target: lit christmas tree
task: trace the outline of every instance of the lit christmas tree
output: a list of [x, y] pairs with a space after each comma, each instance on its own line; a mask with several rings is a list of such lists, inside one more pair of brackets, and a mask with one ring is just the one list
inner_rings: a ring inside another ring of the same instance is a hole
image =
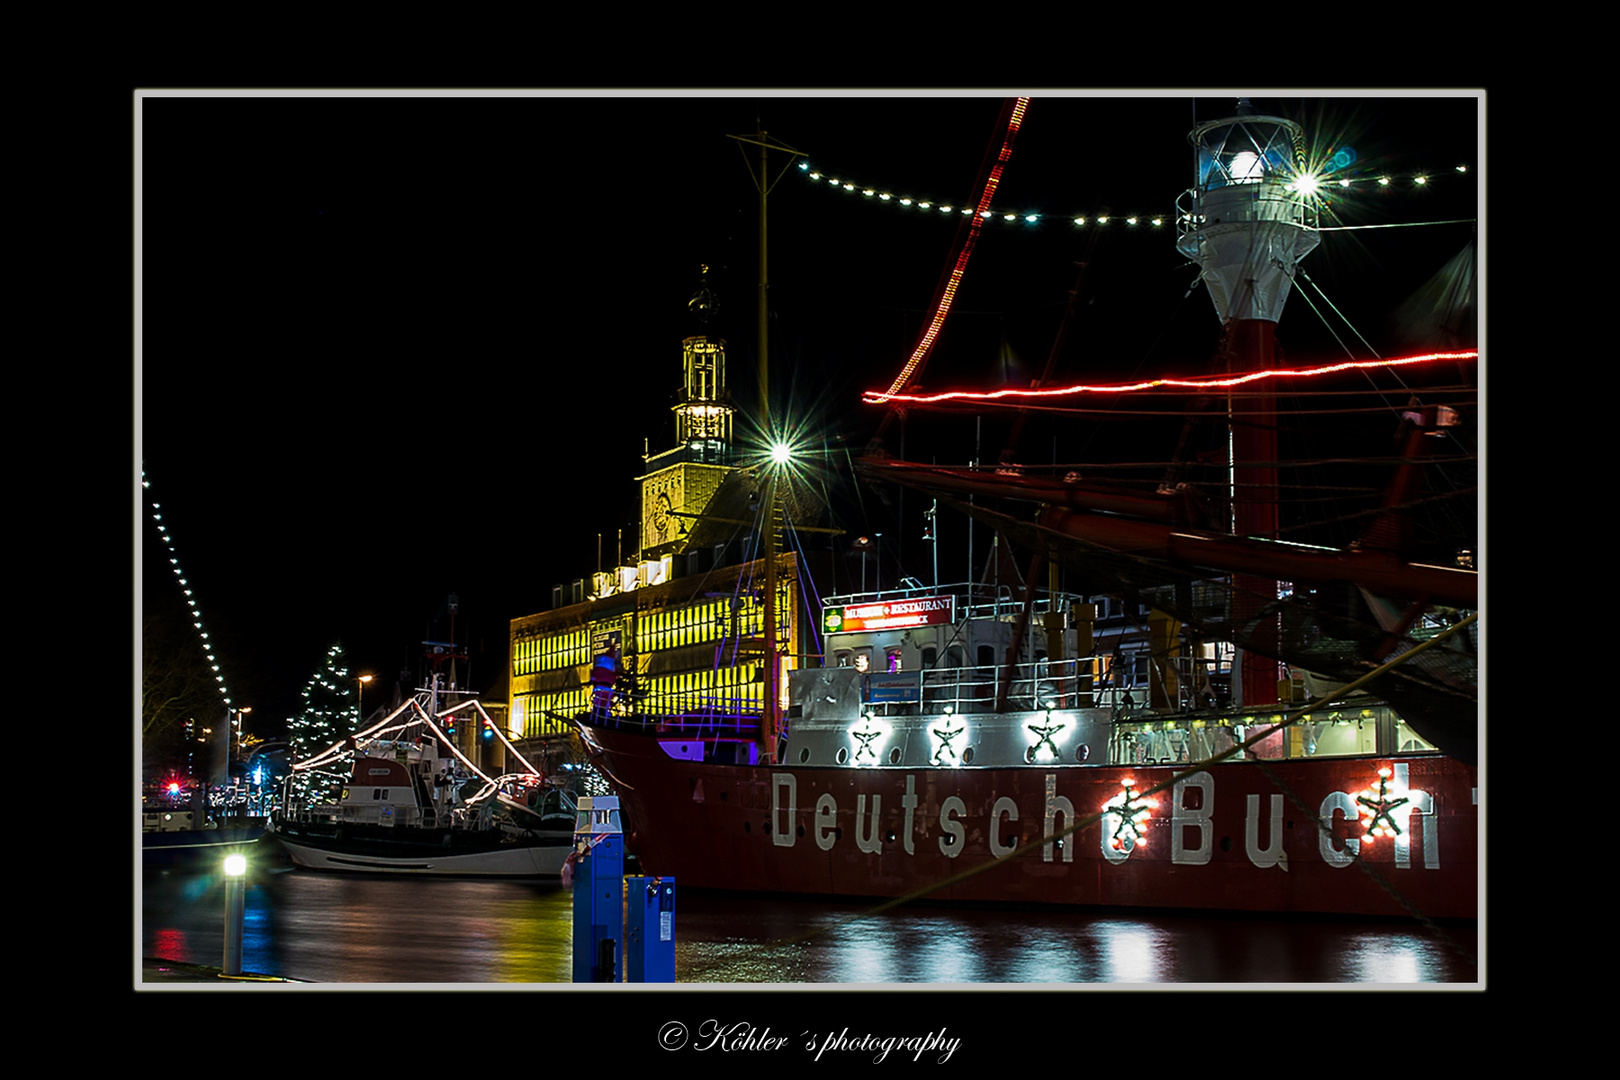
[[[349, 678], [346, 657], [341, 643], [336, 643], [327, 651], [323, 665], [310, 679], [303, 691], [304, 705], [299, 715], [288, 720], [288, 741], [295, 761], [302, 761], [318, 756], [353, 731], [357, 719], [353, 681]], [[341, 778], [341, 773], [320, 769], [298, 770], [293, 774], [291, 797], [293, 806], [305, 806], [326, 799], [330, 794], [332, 784]]]

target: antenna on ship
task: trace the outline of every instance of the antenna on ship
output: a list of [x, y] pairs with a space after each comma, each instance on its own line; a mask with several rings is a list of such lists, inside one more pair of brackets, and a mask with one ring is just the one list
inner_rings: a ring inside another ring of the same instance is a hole
[[[1222, 351], [1231, 370], [1257, 371], [1276, 367], [1276, 328], [1298, 264], [1319, 242], [1313, 179], [1305, 165], [1303, 128], [1292, 120], [1257, 114], [1248, 98], [1240, 98], [1231, 116], [1195, 125], [1188, 137], [1194, 148], [1195, 184], [1178, 201], [1178, 251], [1196, 263], [1223, 325]], [[1229, 395], [1227, 459], [1232, 510], [1229, 525], [1232, 535], [1277, 539], [1277, 428], [1275, 396], [1266, 384]], [[1278, 598], [1279, 582], [1252, 575], [1233, 575], [1229, 617], [1234, 629], [1248, 624]], [[1277, 661], [1245, 650], [1240, 674], [1243, 705], [1257, 705], [1277, 702]]]

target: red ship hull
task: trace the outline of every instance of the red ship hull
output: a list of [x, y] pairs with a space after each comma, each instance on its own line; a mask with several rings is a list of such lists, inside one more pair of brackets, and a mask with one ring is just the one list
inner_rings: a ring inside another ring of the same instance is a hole
[[[585, 740], [620, 796], [627, 845], [649, 874], [672, 876], [691, 887], [813, 895], [893, 898], [926, 893], [927, 900], [1140, 908], [1476, 919], [1480, 904], [1477, 769], [1440, 755], [1342, 758], [1214, 765], [1150, 796], [1156, 804], [1133, 830], [1118, 813], [1091, 819], [1122, 794], [1127, 778], [1143, 793], [1178, 774], [1172, 766], [1042, 766], [972, 769], [739, 766], [674, 759], [651, 734], [589, 726]], [[1366, 841], [1359, 798], [1391, 809], [1384, 819], [1398, 835]], [[1390, 770], [1384, 792], [1378, 792], [1380, 767]], [[1044, 843], [1079, 822], [1072, 834]]]

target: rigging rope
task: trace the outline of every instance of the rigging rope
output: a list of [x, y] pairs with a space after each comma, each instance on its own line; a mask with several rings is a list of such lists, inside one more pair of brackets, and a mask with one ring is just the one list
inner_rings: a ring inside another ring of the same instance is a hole
[[885, 402], [909, 383], [925, 362], [942, 327], [981, 230], [984, 214], [988, 211], [1030, 99], [1023, 97], [1017, 99], [1013, 107], [1000, 152], [982, 191], [969, 227], [968, 235], [954, 265], [936, 300], [935, 311], [930, 324], [905, 365], [892, 383], [886, 395], [880, 396], [877, 400]]

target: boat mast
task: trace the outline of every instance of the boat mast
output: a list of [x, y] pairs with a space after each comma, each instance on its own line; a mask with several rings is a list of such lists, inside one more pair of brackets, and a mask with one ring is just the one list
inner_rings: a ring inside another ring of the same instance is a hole
[[[764, 620], [764, 662], [761, 723], [765, 758], [770, 763], [775, 763], [780, 718], [778, 704], [780, 665], [778, 654], [776, 601], [778, 582], [778, 470], [771, 461], [766, 508], [766, 558]], [[758, 357], [761, 430], [768, 444], [774, 440], [770, 405], [768, 351], [768, 314], [767, 201], [769, 186], [765, 181], [769, 149], [762, 127], [757, 127], [760, 157], [759, 218]]]
[[[778, 653], [776, 604], [777, 600], [781, 510], [778, 484], [782, 462], [767, 457], [765, 572], [763, 671], [761, 734], [766, 760], [774, 764], [780, 724], [781, 659]], [[761, 436], [769, 449], [778, 441], [772, 421], [769, 388], [768, 335], [768, 260], [767, 223], [768, 193], [774, 182], [768, 171], [771, 148], [787, 153], [783, 172], [801, 153], [779, 142], [772, 142], [757, 119], [755, 137], [730, 136], [759, 147], [759, 166], [754, 178], [759, 195], [758, 375]]]
[[[1222, 350], [1232, 370], [1254, 371], [1276, 367], [1276, 328], [1298, 263], [1320, 241], [1310, 193], [1301, 182], [1305, 177], [1302, 128], [1290, 120], [1256, 114], [1247, 98], [1240, 98], [1233, 116], [1197, 125], [1188, 136], [1195, 150], [1195, 186], [1184, 195], [1178, 216], [1178, 251], [1197, 262], [1223, 326]], [[1278, 538], [1276, 398], [1266, 381], [1260, 390], [1246, 388], [1230, 392], [1228, 460], [1232, 507], [1230, 530], [1235, 537]], [[1229, 616], [1235, 632], [1245, 630], [1279, 594], [1275, 578], [1233, 574]], [[1241, 670], [1242, 705], [1257, 705], [1277, 702], [1277, 661], [1245, 650]], [[1251, 638], [1276, 637], [1251, 631]]]

